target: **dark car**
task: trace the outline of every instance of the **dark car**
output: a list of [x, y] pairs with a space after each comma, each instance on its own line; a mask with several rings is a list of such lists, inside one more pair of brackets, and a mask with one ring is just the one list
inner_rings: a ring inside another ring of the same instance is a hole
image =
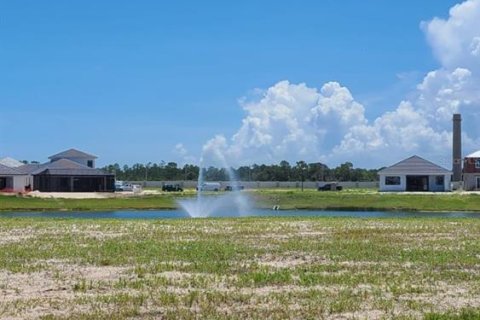
[[162, 186], [162, 191], [169, 192], [182, 192], [183, 190], [183, 188], [178, 184], [166, 184]]
[[319, 187], [318, 186], [318, 191], [340, 191], [344, 188], [341, 186], [336, 185], [338, 184], [333, 184], [329, 183]]
[[225, 191], [239, 191], [244, 189], [244, 186], [233, 186], [229, 185], [225, 187]]

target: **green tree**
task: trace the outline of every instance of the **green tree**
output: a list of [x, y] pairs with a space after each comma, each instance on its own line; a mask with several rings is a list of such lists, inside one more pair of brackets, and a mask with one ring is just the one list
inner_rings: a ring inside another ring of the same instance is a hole
[[276, 177], [276, 181], [289, 181], [291, 176], [291, 173], [292, 169], [288, 161], [284, 160], [282, 161], [281, 161], [279, 166], [278, 169]]
[[296, 164], [297, 177], [299, 177], [301, 181], [301, 189], [303, 192], [304, 188], [303, 186], [305, 179], [305, 178], [308, 168], [308, 164], [304, 161], [298, 161]]
[[337, 167], [336, 170], [336, 178], [340, 181], [351, 181], [353, 165], [351, 162], [346, 162]]

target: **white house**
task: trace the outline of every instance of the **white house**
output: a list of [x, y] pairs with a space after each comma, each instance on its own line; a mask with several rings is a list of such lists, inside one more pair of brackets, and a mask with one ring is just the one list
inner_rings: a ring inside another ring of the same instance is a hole
[[420, 157], [416, 156], [412, 156], [391, 166], [379, 171], [380, 187], [380, 191], [393, 191], [397, 192], [408, 191], [425, 191], [436, 192], [451, 191], [451, 178], [452, 172]]
[[[37, 190], [43, 192], [113, 192], [115, 189], [115, 175], [95, 168], [95, 159], [98, 157], [74, 149], [70, 149], [49, 157], [50, 161], [42, 164], [24, 164], [20, 166], [11, 167], [0, 164], [0, 191], [13, 192], [22, 192], [32, 190]], [[17, 165], [9, 160], [8, 163]]]
[[0, 164], [0, 191], [21, 192], [25, 191], [25, 187], [29, 185], [31, 180], [29, 175], [21, 172], [15, 168], [8, 167], [4, 165]]

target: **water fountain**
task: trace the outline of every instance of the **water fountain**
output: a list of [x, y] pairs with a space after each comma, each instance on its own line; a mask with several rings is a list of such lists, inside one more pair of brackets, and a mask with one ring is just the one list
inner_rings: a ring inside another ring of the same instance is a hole
[[178, 202], [182, 209], [186, 211], [190, 216], [196, 218], [201, 217], [224, 216], [240, 216], [248, 214], [251, 208], [249, 196], [241, 191], [237, 178], [223, 155], [217, 149], [214, 153], [215, 158], [220, 161], [221, 166], [226, 170], [228, 178], [228, 185], [232, 187], [232, 191], [225, 193], [214, 193], [204, 191], [201, 187], [204, 183], [204, 174], [205, 168], [203, 155], [200, 161], [200, 170], [197, 185], [197, 194], [196, 198], [179, 200]]

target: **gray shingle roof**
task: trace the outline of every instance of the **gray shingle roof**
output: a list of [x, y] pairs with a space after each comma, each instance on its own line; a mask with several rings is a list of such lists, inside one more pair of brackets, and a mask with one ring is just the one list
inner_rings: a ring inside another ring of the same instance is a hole
[[64, 151], [54, 155], [50, 156], [49, 159], [53, 159], [70, 158], [79, 158], [96, 159], [97, 157], [93, 155], [74, 149], [71, 149]]
[[16, 168], [15, 169], [23, 174], [30, 174], [34, 171], [45, 165], [37, 164], [26, 164]]
[[452, 174], [452, 172], [444, 168], [424, 159], [416, 155], [401, 161], [389, 167], [379, 171], [378, 174], [414, 175], [443, 175]]
[[30, 174], [35, 175], [41, 174], [60, 175], [85, 176], [87, 175], [91, 176], [106, 175], [111, 175], [102, 171], [104, 170], [90, 168], [74, 161], [67, 159], [60, 159], [55, 161], [47, 163], [41, 165], [36, 168], [32, 168]]
[[113, 176], [113, 174], [107, 173], [101, 170], [97, 169], [93, 169], [89, 168], [90, 169], [47, 169], [43, 171], [38, 173], [39, 174], [57, 175], [68, 176], [104, 176], [109, 175]]
[[0, 164], [0, 175], [4, 176], [9, 175], [7, 176], [16, 175], [22, 175], [22, 173], [17, 170], [13, 168], [8, 167]]
[[84, 176], [112, 175], [99, 169], [94, 169], [68, 159], [60, 159], [55, 161], [42, 164], [29, 164], [22, 166], [16, 169], [21, 173], [26, 174], [36, 175], [40, 174], [61, 175]]

